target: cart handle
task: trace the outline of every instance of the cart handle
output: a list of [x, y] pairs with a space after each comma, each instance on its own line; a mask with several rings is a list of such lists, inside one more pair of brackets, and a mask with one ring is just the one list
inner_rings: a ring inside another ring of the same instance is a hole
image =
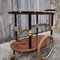
[[26, 31], [29, 35], [30, 36], [32, 36], [32, 31], [28, 29], [23, 29], [25, 30], [21, 30], [18, 35], [18, 39], [20, 37], [22, 33]]

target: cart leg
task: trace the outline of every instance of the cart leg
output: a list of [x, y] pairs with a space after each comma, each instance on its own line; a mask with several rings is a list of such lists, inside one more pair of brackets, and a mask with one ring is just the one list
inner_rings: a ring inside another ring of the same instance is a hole
[[9, 60], [15, 60], [15, 51], [13, 51], [13, 55], [11, 59]]

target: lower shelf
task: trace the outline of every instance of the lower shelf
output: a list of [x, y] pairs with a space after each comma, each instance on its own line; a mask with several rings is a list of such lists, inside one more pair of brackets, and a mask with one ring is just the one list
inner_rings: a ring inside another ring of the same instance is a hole
[[[37, 37], [37, 38], [36, 40], [36, 36], [32, 36], [31, 47], [31, 49], [29, 49], [29, 38], [25, 38], [17, 41], [18, 42], [13, 42], [11, 45], [11, 47], [14, 51], [22, 53], [29, 52], [33, 51], [37, 49], [39, 43], [44, 36], [45, 35], [41, 35]], [[42, 45], [42, 46], [43, 47], [45, 44]]]

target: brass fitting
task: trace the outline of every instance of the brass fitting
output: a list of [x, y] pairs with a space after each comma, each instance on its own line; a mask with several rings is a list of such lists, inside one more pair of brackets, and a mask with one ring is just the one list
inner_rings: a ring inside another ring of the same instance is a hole
[[33, 31], [29, 30], [29, 36], [32, 36], [32, 32]]

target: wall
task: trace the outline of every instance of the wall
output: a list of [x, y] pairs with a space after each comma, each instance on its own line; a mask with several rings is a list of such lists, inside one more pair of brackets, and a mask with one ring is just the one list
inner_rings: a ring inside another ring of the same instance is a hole
[[[47, 0], [0, 0], [0, 43], [12, 40], [13, 38], [14, 40], [14, 16], [13, 15], [9, 15], [8, 13], [9, 11], [20, 10], [18, 11], [26, 10], [30, 10], [39, 11], [43, 11], [48, 8], [49, 8], [50, 4], [49, 6], [49, 1]], [[17, 17], [18, 19], [18, 24], [19, 22], [18, 26], [20, 29], [25, 28], [29, 27], [28, 26], [26, 21], [27, 19], [27, 17], [23, 16], [24, 17], [19, 16]], [[33, 22], [34, 22], [35, 18], [33, 17], [32, 16]], [[40, 18], [39, 17], [39, 19], [40, 19]], [[42, 19], [42, 18], [41, 17], [41, 19]], [[43, 17], [43, 19], [44, 19], [44, 18]], [[35, 24], [36, 23], [34, 23], [34, 24]], [[23, 24], [24, 24], [24, 25], [23, 26]]]
[[57, 32], [60, 32], [60, 0], [51, 0], [51, 8], [55, 8], [56, 10], [55, 15], [55, 19], [54, 23], [55, 29]]

